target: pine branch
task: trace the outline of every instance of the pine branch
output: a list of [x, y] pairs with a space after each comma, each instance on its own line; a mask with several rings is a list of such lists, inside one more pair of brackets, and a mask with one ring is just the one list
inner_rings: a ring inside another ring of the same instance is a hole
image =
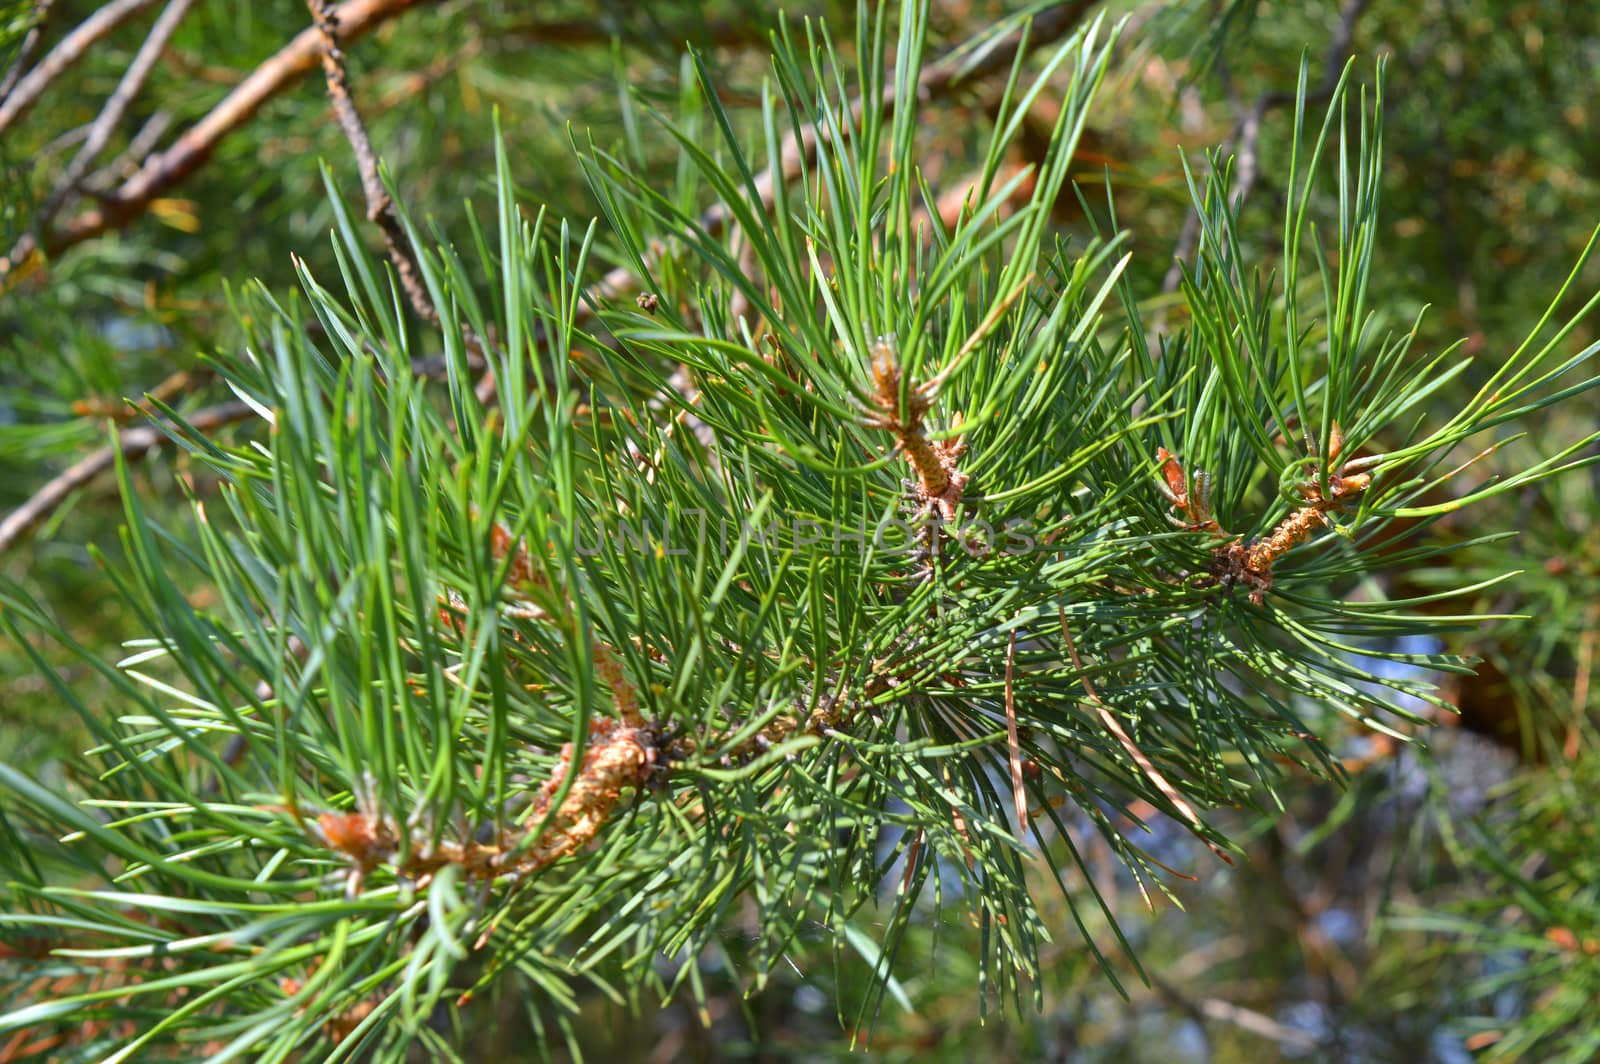
[[[133, 219], [154, 198], [205, 162], [217, 142], [246, 122], [267, 99], [286, 88], [322, 54], [336, 113], [356, 156], [370, 216], [380, 227], [410, 304], [425, 321], [437, 321], [437, 314], [420, 280], [409, 241], [394, 218], [391, 201], [377, 173], [376, 156], [349, 95], [342, 60], [330, 57], [327, 33], [337, 34], [331, 43], [353, 40], [421, 0], [350, 0], [334, 9], [319, 1], [313, 10], [326, 9], [326, 31], [321, 19], [253, 73], [176, 143], [103, 199], [116, 205], [112, 213], [87, 212], [67, 228], [78, 235], [51, 238], [50, 255]], [[933, 98], [991, 74], [1016, 60], [1020, 48], [1039, 48], [1069, 33], [1093, 5], [1081, 0], [1052, 7], [1034, 21], [1026, 36], [1018, 30], [971, 59], [960, 51], [930, 66], [918, 79], [918, 95]], [[102, 448], [47, 484], [0, 525], [0, 554], [70, 498], [72, 491], [112, 468], [113, 451]], [[818, 143], [816, 127], [808, 123], [784, 144], [781, 169], [764, 171], [754, 181], [764, 207], [772, 208], [776, 189], [814, 158]], [[589, 287], [577, 306], [575, 323], [580, 325], [639, 282], [632, 267], [625, 265], [612, 269]], [[23, 262], [38, 246], [33, 236], [25, 236], [0, 263], [0, 284], [8, 270]], [[699, 223], [708, 233], [720, 232], [731, 218], [727, 206], [718, 204], [704, 212]], [[487, 403], [495, 377], [487, 372], [480, 383], [480, 400]], [[879, 99], [885, 111], [894, 105], [892, 86]], [[153, 439], [137, 456], [159, 443]], [[860, 100], [851, 106], [859, 114]]]
[[92, 165], [105, 149], [131, 103], [137, 97], [173, 35], [193, 4], [193, 0], [171, 0], [157, 18], [145, 40], [124, 72], [116, 87], [89, 128], [83, 144], [57, 181], [55, 186], [36, 215], [33, 223], [36, 229], [46, 229], [63, 205], [79, 192], [81, 183]]
[[[1382, 90], [1347, 130], [1343, 75], [1313, 136], [1297, 106], [1280, 263], [1259, 260], [1218, 164], [1190, 185], [1202, 237], [1181, 281], [1190, 326], [1152, 356], [1122, 235], [1069, 247], [1048, 224], [1116, 50], [1096, 21], [1026, 69], [1016, 49], [972, 198], [946, 227], [925, 224], [940, 197], [921, 171], [927, 7], [908, 4], [897, 22], [864, 21], [848, 68], [828, 36], [780, 34], [758, 124], [734, 122], [703, 62], [655, 128], [677, 151], [673, 186], [591, 144], [582, 161], [606, 221], [580, 231], [522, 211], [505, 145], [496, 154], [495, 224], [473, 227], [475, 258], [407, 245], [437, 315], [443, 387], [413, 374], [396, 292], [343, 202], [333, 196], [338, 279], [326, 288], [300, 261], [297, 301], [250, 288], [238, 301], [247, 358], [219, 359], [219, 374], [272, 428], [264, 440], [196, 441], [192, 458], [218, 485], [180, 536], [158, 530], [117, 459], [127, 518], [117, 582], [149, 634], [117, 665], [92, 660], [117, 709], [109, 714], [57, 681], [98, 742], [81, 805], [0, 764], [9, 807], [51, 830], [21, 852], [77, 854], [71, 893], [7, 853], [7, 883], [66, 963], [108, 956], [162, 965], [154, 978], [49, 991], [0, 1017], [0, 1031], [115, 1016], [124, 1055], [217, 1042], [239, 1053], [400, 1058], [437, 1034], [440, 1011], [501, 980], [544, 1007], [554, 1039], [577, 1012], [574, 982], [674, 992], [658, 958], [682, 958], [685, 989], [737, 905], [752, 980], [770, 978], [806, 928], [824, 928], [871, 973], [857, 1024], [890, 992], [909, 930], [931, 906], [960, 908], [982, 934], [971, 963], [979, 983], [1021, 1008], [1050, 962], [1059, 922], [1036, 893], [1047, 872], [1090, 953], [1116, 979], [1100, 939], [1128, 947], [1075, 839], [1094, 834], [1147, 893], [1184, 874], [1141, 850], [1137, 829], [1155, 808], [1228, 859], [1206, 809], [1268, 801], [1287, 763], [1338, 774], [1316, 731], [1341, 713], [1379, 728], [1424, 681], [1376, 676], [1363, 655], [1459, 672], [1460, 660], [1394, 650], [1396, 637], [1468, 622], [1345, 591], [1380, 564], [1384, 525], [1413, 512], [1459, 443], [1600, 383], [1565, 378], [1595, 351], [1565, 353], [1576, 317], [1506, 358], [1453, 414], [1436, 389], [1461, 370], [1384, 334], [1369, 305], [1382, 148]], [[999, 178], [1026, 111], [1046, 93], [1062, 101], [1036, 173]], [[647, 299], [631, 308], [583, 286], [600, 246], [647, 277]], [[464, 328], [507, 339], [485, 355], [502, 389], [493, 411], [473, 394]], [[52, 634], [49, 614], [18, 589], [0, 585], [0, 629]], [[935, 551], [906, 516], [991, 525]], [[1574, 462], [1570, 451], [1521, 468], [1510, 481], [1532, 484]], [[1256, 1016], [1186, 1001], [1195, 1012], [1280, 1036]], [[715, 439], [717, 461], [677, 426], [689, 410]], [[1333, 184], [1333, 228], [1313, 235], [1325, 199], [1317, 180]], [[353, 122], [365, 178], [378, 173], [363, 131]], [[1452, 487], [1446, 508], [1501, 491]], [[335, 99], [349, 88], [329, 51]], [[15, 640], [43, 666], [38, 639]]]

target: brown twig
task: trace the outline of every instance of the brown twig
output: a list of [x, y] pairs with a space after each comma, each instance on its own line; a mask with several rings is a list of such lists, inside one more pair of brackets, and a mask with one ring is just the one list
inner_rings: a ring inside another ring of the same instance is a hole
[[115, 159], [82, 181], [82, 187], [91, 193], [101, 193], [113, 186], [115, 182], [126, 178], [137, 169], [166, 133], [172, 122], [172, 115], [169, 111], [161, 110], [152, 114], [132, 137], [124, 150]]
[[[407, 299], [416, 314], [427, 323], [437, 325], [440, 317], [423, 279], [413, 244], [399, 221], [392, 200], [379, 173], [378, 160], [363, 121], [351, 95], [347, 70], [339, 43], [339, 16], [326, 0], [306, 0], [318, 31], [327, 88], [336, 116], [356, 158], [367, 206], [367, 216], [382, 232], [388, 256]], [[494, 400], [498, 382], [491, 366], [484, 369], [473, 391], [480, 404], [487, 407]], [[464, 323], [460, 326], [467, 349], [479, 355], [489, 352], [489, 344]], [[451, 61], [460, 62], [459, 52]]]
[[52, 218], [75, 193], [91, 166], [104, 150], [133, 100], [139, 94], [170, 39], [192, 6], [195, 0], [172, 0], [156, 19], [148, 35], [89, 129], [85, 141], [60, 177], [38, 214], [34, 224], [36, 230], [48, 227]]
[[1004, 693], [1005, 699], [1009, 765], [1019, 836], [1026, 832], [1030, 821], [1027, 815], [1027, 801], [1024, 787], [1020, 740], [1015, 707], [1014, 690], [1014, 670], [1016, 643], [1016, 634], [1013, 628], [1009, 637], [1007, 650]]
[[596, 672], [612, 690], [614, 704], [622, 724], [632, 728], [643, 728], [645, 724], [639, 705], [638, 696], [612, 649], [601, 640], [595, 639], [592, 646]]
[[367, 216], [382, 232], [389, 257], [408, 301], [419, 317], [432, 324], [438, 323], [438, 314], [423, 282], [412, 245], [400, 223], [379, 171], [378, 161], [365, 126], [351, 96], [348, 76], [343, 53], [339, 45], [339, 16], [327, 0], [306, 0], [318, 33], [327, 88], [337, 118], [355, 156], [367, 205]]
[[28, 110], [53, 81], [78, 61], [94, 44], [108, 35], [129, 18], [153, 4], [156, 0], [113, 0], [96, 11], [62, 39], [37, 66], [16, 82], [11, 92], [0, 101], [0, 132], [6, 130]]
[[[307, 0], [316, 22], [315, 39], [324, 54], [325, 69], [336, 112], [357, 156], [368, 201], [368, 213], [384, 232], [390, 255], [415, 311], [430, 322], [437, 322], [437, 314], [422, 285], [409, 244], [393, 213], [392, 204], [379, 179], [374, 152], [348, 91], [348, 82], [338, 44], [339, 30], [338, 13], [323, 0]], [[155, 426], [142, 426], [123, 434], [119, 444], [102, 447], [63, 471], [0, 522], [0, 554], [46, 518], [76, 491], [113, 466], [119, 451], [127, 460], [141, 457], [166, 439]], [[193, 1], [172, 0], [89, 134], [90, 138], [74, 162], [93, 159], [95, 132], [104, 125], [107, 135], [147, 75], [150, 63], [164, 49], [166, 41]], [[202, 433], [248, 417], [252, 408], [238, 401], [201, 411], [187, 422]], [[374, 187], [382, 199], [374, 200]]]
[[0, 103], [4, 102], [9, 96], [32, 59], [34, 53], [43, 37], [54, 0], [37, 0], [33, 14], [34, 22], [25, 36], [4, 78], [0, 80]]
[[[320, 31], [311, 26], [253, 72], [169, 148], [148, 160], [139, 171], [105, 196], [99, 207], [87, 208], [41, 240], [25, 235], [0, 262], [0, 279], [39, 250], [51, 256], [130, 222], [166, 191], [186, 178], [208, 160], [219, 143], [251, 118], [262, 105], [312, 69], [321, 52]], [[932, 98], [1001, 70], [1013, 62], [1024, 43], [1020, 31], [994, 43], [978, 56], [949, 56], [926, 67], [918, 81], [918, 96]], [[758, 200], [770, 210], [780, 184], [795, 177], [815, 155], [818, 133], [810, 124], [785, 142], [778, 171], [766, 170], [754, 181]], [[344, 44], [425, 0], [350, 0], [334, 9]], [[1025, 43], [1031, 49], [1067, 35], [1094, 6], [1094, 0], [1068, 0], [1036, 15]], [[588, 299], [579, 303], [577, 320], [580, 324], [592, 317], [597, 304], [614, 298], [637, 282], [630, 267], [619, 265], [588, 289]], [[719, 233], [731, 220], [731, 210], [719, 204], [705, 211], [699, 223], [709, 233]], [[896, 98], [892, 86], [879, 101], [882, 108], [892, 107]], [[861, 102], [855, 102], [851, 113], [859, 118]], [[140, 7], [154, 0], [136, 0]], [[11, 103], [0, 106], [0, 117]]]
[[1068, 624], [1064, 608], [1059, 611], [1059, 622], [1064, 642], [1073, 666], [1101, 721], [1139, 768], [1188, 823], [1197, 837], [1222, 860], [1230, 865], [1234, 863], [1229, 855], [1204, 835], [1205, 825], [1190, 804], [1136, 745], [1094, 687], [1081, 660]]
[[1563, 741], [1563, 755], [1569, 761], [1576, 760], [1580, 752], [1583, 724], [1587, 717], [1592, 676], [1597, 644], [1600, 640], [1600, 600], [1592, 601], [1583, 616], [1584, 628], [1579, 641], [1575, 681], [1573, 687], [1570, 718]]
[[[117, 443], [99, 448], [54, 477], [0, 522], [0, 553], [4, 553], [20, 538], [44, 520], [79, 488], [84, 486], [115, 465], [119, 452], [125, 460], [135, 460], [166, 442], [168, 436], [155, 426], [140, 426], [121, 433]], [[204, 409], [185, 419], [187, 425], [198, 432], [207, 433], [229, 424], [244, 420], [252, 415], [253, 409], [243, 402], [233, 401]]]
[[[0, 279], [39, 250], [52, 256], [108, 231], [121, 227], [145, 211], [154, 200], [189, 176], [209, 159], [220, 142], [248, 121], [269, 100], [286, 89], [316, 66], [321, 52], [321, 32], [310, 26], [258, 67], [208, 113], [186, 130], [169, 148], [147, 160], [140, 170], [106, 195], [97, 207], [87, 208], [40, 240], [30, 235], [20, 239], [9, 254], [0, 260]], [[340, 41], [347, 44], [425, 0], [349, 0], [334, 10], [340, 27]]]
[[[1268, 111], [1296, 103], [1296, 94], [1276, 90], [1261, 96], [1243, 120], [1235, 138], [1238, 145], [1235, 181], [1231, 194], [1233, 201], [1239, 201], [1248, 196], [1258, 176], [1257, 149], [1263, 119]], [[1325, 54], [1321, 80], [1308, 97], [1308, 102], [1322, 102], [1332, 97], [1350, 51], [1356, 21], [1368, 5], [1369, 0], [1346, 0]]]
[[456, 72], [466, 63], [477, 58], [483, 51], [483, 39], [474, 37], [468, 40], [448, 54], [437, 59], [421, 70], [411, 72], [403, 76], [380, 97], [370, 108], [368, 114], [382, 114], [416, 98], [431, 86]]
[[1161, 995], [1198, 1020], [1211, 1020], [1227, 1023], [1240, 1029], [1277, 1043], [1282, 1049], [1299, 1054], [1314, 1052], [1324, 1047], [1324, 1043], [1309, 1032], [1283, 1024], [1268, 1016], [1256, 1011], [1219, 998], [1209, 997], [1191, 999], [1173, 983], [1151, 971], [1150, 976], [1151, 983]]
[[140, 417], [156, 417], [153, 402], [169, 403], [179, 395], [191, 392], [210, 374], [176, 370], [148, 391], [146, 401], [135, 403], [91, 397], [73, 401], [70, 412], [79, 417], [98, 417], [120, 422], [130, 421]]
[[[945, 521], [954, 521], [968, 478], [957, 466], [966, 448], [962, 438], [954, 437], [936, 442], [929, 439], [924, 429], [924, 420], [937, 394], [937, 380], [903, 385], [903, 375], [894, 351], [886, 341], [880, 340], [874, 345], [871, 370], [875, 386], [867, 426], [889, 431], [895, 439], [895, 449], [903, 454], [918, 478], [915, 487], [917, 499], [930, 512], [936, 511]], [[903, 387], [905, 392], [903, 408], [901, 401]]]
[[[925, 67], [917, 79], [917, 99], [932, 99], [1011, 66], [1024, 46], [1030, 49], [1055, 41], [1072, 31], [1094, 5], [1095, 0], [1067, 0], [1036, 15], [1026, 30], [1017, 30], [976, 55], [950, 54]], [[762, 210], [773, 210], [780, 190], [815, 159], [820, 136], [815, 124], [806, 124], [785, 139], [777, 167], [764, 170], [751, 182]], [[922, 439], [923, 448], [906, 450], [907, 457], [916, 466], [925, 494], [947, 519], [952, 519], [966, 475], [957, 473], [958, 483], [936, 473], [939, 460], [933, 456], [933, 446], [939, 447], [952, 469], [963, 445], [956, 439], [933, 445]], [[640, 282], [631, 265], [621, 265], [609, 271], [588, 288], [576, 308], [574, 324], [586, 323], [604, 303], [616, 298]], [[720, 202], [701, 213], [697, 227], [713, 237], [734, 225], [733, 208]], [[858, 97], [849, 104], [850, 123], [858, 126], [865, 113], [866, 102]], [[882, 112], [894, 107], [897, 97], [894, 85], [888, 85], [876, 104]], [[737, 307], [743, 296], [735, 296], [735, 317], [740, 316]], [[938, 490], [926, 495], [930, 485]]]
[[79, 145], [86, 139], [90, 129], [90, 123], [85, 123], [62, 132], [45, 143], [33, 156], [34, 161], [51, 158]]
[[938, 499], [948, 493], [953, 472], [944, 465], [924, 431], [924, 420], [933, 400], [920, 385], [913, 383], [908, 390], [902, 410], [901, 397], [903, 375], [892, 351], [880, 340], [872, 365], [875, 389], [873, 399], [876, 410], [871, 423], [890, 432], [895, 438], [896, 447], [901, 450], [919, 479], [922, 492], [927, 499]]

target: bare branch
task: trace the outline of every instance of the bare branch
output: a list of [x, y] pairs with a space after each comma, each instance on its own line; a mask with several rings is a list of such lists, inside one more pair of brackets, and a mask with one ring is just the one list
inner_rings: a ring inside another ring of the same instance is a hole
[[1192, 999], [1173, 983], [1152, 972], [1150, 976], [1151, 982], [1161, 994], [1198, 1020], [1210, 1020], [1227, 1023], [1265, 1039], [1278, 1043], [1284, 1050], [1300, 1054], [1310, 1053], [1324, 1047], [1322, 1042], [1308, 1031], [1288, 1026], [1261, 1013], [1221, 999], [1211, 997]]
[[1570, 716], [1563, 743], [1563, 755], [1569, 761], [1575, 760], [1581, 752], [1581, 739], [1586, 718], [1597, 647], [1600, 642], [1600, 600], [1592, 601], [1584, 613], [1582, 634], [1579, 640], [1576, 665], [1576, 675], [1572, 692]]
[[159, 142], [172, 124], [172, 115], [169, 111], [161, 110], [152, 114], [130, 140], [126, 148], [112, 162], [83, 180], [82, 187], [91, 193], [102, 192], [111, 187], [118, 180], [123, 179], [133, 173]]
[[401, 285], [414, 311], [425, 321], [438, 323], [438, 314], [423, 282], [410, 241], [400, 224], [379, 172], [378, 161], [365, 126], [351, 96], [344, 56], [339, 46], [339, 18], [327, 0], [306, 0], [318, 31], [327, 88], [337, 118], [355, 156], [367, 205], [367, 216], [382, 232], [388, 253]]
[[[119, 452], [127, 460], [136, 460], [166, 442], [167, 437], [158, 426], [149, 425], [132, 428], [122, 433], [117, 444], [104, 446], [75, 463], [52, 479], [0, 522], [0, 553], [4, 553], [20, 538], [42, 522], [75, 492], [114, 466]], [[233, 401], [204, 409], [185, 419], [188, 426], [201, 433], [206, 433], [253, 416], [253, 409], [243, 402]]]
[[0, 102], [0, 132], [4, 131], [26, 112], [55, 79], [77, 62], [91, 46], [109, 34], [129, 18], [153, 4], [156, 0], [113, 0], [98, 10], [72, 31], [32, 70], [18, 81], [11, 93]]
[[11, 65], [4, 78], [0, 80], [0, 102], [4, 101], [12, 92], [23, 72], [31, 61], [34, 53], [43, 37], [54, 0], [37, 0], [34, 12], [34, 22], [23, 40]]
[[[30, 235], [18, 241], [9, 254], [0, 260], [0, 279], [39, 249], [52, 256], [101, 234], [120, 227], [147, 210], [149, 204], [204, 164], [222, 140], [250, 120], [267, 101], [284, 91], [315, 66], [321, 52], [321, 33], [310, 26], [257, 68], [207, 114], [185, 131], [171, 147], [149, 159], [139, 171], [105, 196], [99, 207], [87, 208], [40, 241]], [[349, 0], [335, 9], [342, 43], [349, 43], [425, 0]]]
[[51, 219], [74, 194], [90, 167], [104, 150], [133, 100], [137, 96], [173, 34], [193, 5], [194, 0], [171, 0], [152, 27], [150, 32], [90, 128], [84, 143], [65, 170], [41, 210], [35, 223], [36, 230], [47, 227]]
[[[40, 249], [51, 256], [124, 225], [147, 209], [150, 203], [208, 161], [217, 144], [250, 119], [263, 104], [313, 68], [321, 52], [321, 31], [311, 26], [253, 72], [169, 148], [148, 160], [139, 171], [105, 196], [99, 207], [86, 209], [41, 241], [25, 236], [0, 262], [0, 278]], [[925, 68], [918, 82], [918, 96], [932, 98], [1008, 67], [1024, 44], [1021, 32], [1006, 36], [975, 57], [961, 54], [946, 57]], [[425, 0], [350, 0], [334, 9], [341, 43], [350, 42]], [[794, 178], [815, 155], [817, 131], [808, 125], [785, 143], [778, 173], [765, 171], [755, 179], [758, 198], [770, 210], [781, 182]], [[1068, 0], [1035, 16], [1026, 43], [1031, 49], [1069, 34], [1094, 5], [1094, 0]], [[579, 322], [592, 316], [596, 304], [615, 298], [637, 282], [628, 266], [618, 266], [589, 288], [588, 300], [579, 304]], [[700, 219], [708, 233], [718, 233], [731, 221], [728, 209], [713, 206]], [[878, 102], [885, 109], [894, 104], [892, 87]], [[859, 117], [861, 104], [858, 100], [852, 112]]]

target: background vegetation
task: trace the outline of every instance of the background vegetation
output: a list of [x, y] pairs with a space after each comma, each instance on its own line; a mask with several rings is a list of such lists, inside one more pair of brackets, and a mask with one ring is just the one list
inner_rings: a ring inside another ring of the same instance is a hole
[[[1148, 895], [1092, 833], [1085, 862], [1149, 979], [1136, 971], [1103, 921], [1088, 928], [1126, 993], [1105, 977], [1038, 866], [1042, 918], [1066, 931], [1042, 947], [1043, 1010], [1009, 1015], [977, 991], [978, 931], [960, 920], [914, 922], [895, 962], [896, 989], [862, 1019], [855, 1008], [874, 981], [859, 958], [836, 959], [827, 928], [801, 929], [791, 966], [748, 995], [740, 930], [757, 939], [752, 910], [728, 912], [726, 944], [699, 956], [700, 1001], [581, 997], [575, 1040], [596, 1059], [812, 1059], [857, 1045], [884, 1059], [1241, 1060], [1590, 1060], [1600, 1053], [1600, 842], [1590, 814], [1600, 793], [1593, 672], [1600, 629], [1600, 514], [1593, 466], [1511, 492], [1429, 526], [1425, 541], [1442, 545], [1509, 528], [1523, 533], [1395, 573], [1395, 598], [1522, 571], [1450, 610], [1508, 617], [1412, 650], [1481, 658], [1472, 675], [1440, 677], [1450, 713], [1420, 703], [1411, 743], [1331, 715], [1317, 722], [1347, 781], [1292, 774], [1277, 786], [1283, 809], [1207, 816], [1244, 853], [1222, 866], [1177, 821], [1152, 814], [1148, 851], [1193, 878]], [[123, 401], [151, 393], [189, 416], [235, 401], [204, 357], [248, 343], [233, 294], [249, 278], [277, 293], [340, 273], [322, 167], [352, 204], [361, 180], [321, 76], [308, 13], [300, 4], [54, 2], [0, 4], [1, 68], [32, 69], [96, 11], [121, 13], [24, 108], [25, 78], [0, 98], [0, 463], [0, 510], [19, 514], [50, 480], [105, 446], [109, 422], [134, 441], [141, 414]], [[1306, 58], [1312, 110], [1322, 107], [1351, 55], [1360, 75], [1388, 56], [1377, 290], [1393, 320], [1421, 319], [1418, 349], [1508, 354], [1536, 325], [1599, 220], [1600, 10], [1554, 0], [1106, 2], [1051, 5], [1067, 29], [1094, 15], [1128, 16], [1072, 165], [1088, 194], [1052, 203], [1051, 230], [1081, 241], [1093, 236], [1108, 185], [1133, 258], [1126, 285], [1149, 320], [1182, 324], [1175, 258], [1193, 263], [1199, 241], [1190, 189], [1225, 152], [1251, 261], [1279, 263], [1299, 71]], [[577, 224], [602, 212], [572, 142], [628, 147], [646, 179], [665, 189], [682, 179], [676, 145], [635, 121], [642, 103], [675, 112], [689, 74], [683, 46], [695, 46], [740, 128], [755, 128], [777, 10], [753, 15], [742, 5], [349, 2], [344, 9], [351, 90], [407, 210], [445, 235], [470, 233], [466, 202], [496, 202], [496, 113], [517, 198]], [[43, 601], [63, 628], [108, 661], [145, 630], [107, 582], [131, 564], [115, 531], [125, 518], [110, 461], [27, 528], [0, 525], [0, 571]], [[69, 794], [88, 736], [28, 652], [0, 644], [0, 759]], [[933, 191], [961, 191], [977, 168], [1005, 86], [1005, 70], [930, 99], [920, 112], [919, 161]], [[183, 529], [186, 493], [206, 498], [217, 485], [180, 450], [157, 445], [128, 471], [145, 508]], [[1510, 476], [1596, 429], [1592, 396], [1541, 413], [1531, 436], [1496, 453], [1496, 470]], [[469, 1013], [470, 1058], [534, 1059], [521, 1003], [485, 996]], [[938, 3], [929, 14], [930, 59], [1001, 26], [1014, 5]], [[0, 929], [0, 985], [11, 1002], [31, 1001], [56, 973], [29, 960], [26, 936]], [[117, 689], [48, 640], [33, 643], [87, 704], [115, 714]], [[1005, 163], [1040, 165], [1063, 94], [1043, 93]], [[857, 39], [854, 7], [802, 4], [781, 16], [822, 20], [847, 52]], [[100, 121], [163, 18], [172, 29], [125, 108]], [[0, 1059], [53, 1059], [44, 1030], [5, 1035]], [[1600, 286], [1592, 261], [1561, 309], [1575, 312]], [[230, 110], [240, 93], [275, 78], [257, 107]], [[628, 262], [621, 247], [604, 246], [594, 272]], [[1593, 318], [1571, 337], [1574, 351], [1596, 339]], [[198, 608], [214, 603], [214, 588], [184, 588]]]

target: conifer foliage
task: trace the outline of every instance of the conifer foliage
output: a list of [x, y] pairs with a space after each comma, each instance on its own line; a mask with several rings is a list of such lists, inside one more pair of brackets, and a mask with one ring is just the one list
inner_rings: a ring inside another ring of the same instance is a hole
[[[397, 211], [437, 321], [422, 320], [330, 180], [337, 276], [301, 272], [298, 293], [244, 286], [233, 307], [249, 342], [214, 365], [256, 419], [231, 442], [193, 431], [158, 401], [177, 444], [216, 482], [181, 535], [157, 527], [125, 480], [127, 568], [111, 571], [145, 629], [120, 662], [90, 661], [118, 690], [117, 705], [83, 705], [69, 680], [50, 674], [99, 741], [72, 796], [1, 764], [5, 923], [58, 978], [6, 1004], [0, 1030], [75, 1028], [83, 1059], [401, 1059], [414, 1044], [448, 1055], [452, 1015], [474, 995], [513, 986], [549, 1044], [564, 1038], [578, 989], [701, 995], [698, 958], [724, 947], [730, 913], [755, 912], [737, 961], [758, 989], [802, 933], [817, 928], [875, 975], [875, 993], [841, 1005], [864, 1024], [895, 981], [907, 928], [950, 912], [982, 928], [981, 989], [1025, 1008], [1036, 996], [1040, 943], [1078, 932], [1046, 921], [1026, 871], [1047, 867], [1080, 928], [1104, 916], [1083, 846], [1097, 832], [1148, 891], [1170, 876], [1139, 830], [1151, 808], [1233, 860], [1207, 809], [1267, 803], [1285, 771], [1338, 772], [1317, 734], [1339, 712], [1381, 729], [1432, 690], [1420, 679], [1374, 677], [1373, 658], [1461, 672], [1461, 659], [1397, 652], [1397, 638], [1475, 622], [1388, 597], [1374, 570], [1425, 563], [1445, 548], [1411, 539], [1438, 515], [1571, 467], [1591, 436], [1512, 476], [1462, 488], [1471, 462], [1508, 441], [1506, 427], [1595, 383], [1564, 343], [1575, 324], [1555, 313], [1514, 353], [1417, 352], [1376, 291], [1383, 76], [1358, 93], [1349, 67], [1322, 108], [1301, 78], [1278, 270], [1267, 274], [1245, 256], [1225, 158], [1190, 179], [1201, 235], [1179, 283], [1184, 312], [1160, 329], [1128, 280], [1128, 239], [1077, 150], [1119, 34], [1097, 20], [1031, 63], [1019, 49], [974, 186], [948, 216], [918, 164], [927, 11], [863, 12], [848, 62], [821, 25], [781, 27], [755, 127], [732, 119], [705, 64], [689, 57], [675, 114], [629, 100], [629, 129], [652, 122], [678, 145], [675, 183], [653, 186], [635, 138], [607, 147], [573, 136], [601, 216], [573, 223], [516, 201], [517, 154], [501, 147], [493, 208], [468, 232], [442, 234]], [[1047, 156], [1036, 172], [1001, 165], [1029, 110], [1065, 84]], [[0, 622], [21, 644], [54, 629], [46, 609], [8, 586]], [[1081, 247], [1055, 237], [1050, 212], [1076, 195], [1102, 235]], [[1012, 25], [940, 63], [977, 64]], [[626, 268], [635, 290], [593, 285], [601, 264]], [[1459, 379], [1475, 383], [1464, 406], [1442, 405]]]

